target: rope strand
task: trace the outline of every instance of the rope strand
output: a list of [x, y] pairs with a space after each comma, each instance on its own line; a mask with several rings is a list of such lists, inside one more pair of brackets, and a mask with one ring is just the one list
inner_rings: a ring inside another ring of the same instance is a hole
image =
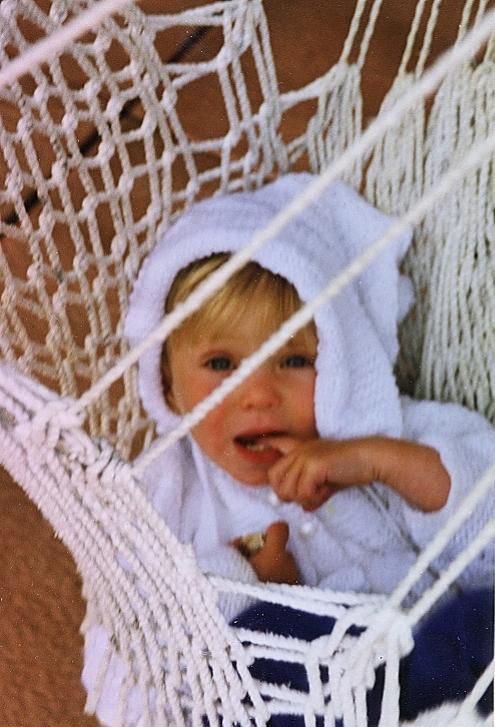
[[[26, 73], [30, 72], [33, 66], [37, 66], [54, 58], [70, 43], [76, 40], [85, 33], [94, 29], [107, 17], [113, 14], [123, 6], [136, 0], [101, 0], [68, 23], [61, 29], [44, 39], [36, 43], [0, 71], [0, 88], [12, 83]], [[0, 10], [0, 14], [8, 18], [8, 13], [12, 10], [8, 0]]]

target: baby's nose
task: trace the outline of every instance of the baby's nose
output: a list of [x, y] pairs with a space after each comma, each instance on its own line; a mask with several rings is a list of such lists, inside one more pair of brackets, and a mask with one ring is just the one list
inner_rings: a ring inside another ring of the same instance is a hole
[[280, 394], [277, 385], [276, 378], [271, 371], [266, 369], [262, 367], [249, 376], [247, 380], [241, 385], [239, 393], [243, 407], [248, 408], [257, 408], [259, 409], [272, 408], [280, 403]]

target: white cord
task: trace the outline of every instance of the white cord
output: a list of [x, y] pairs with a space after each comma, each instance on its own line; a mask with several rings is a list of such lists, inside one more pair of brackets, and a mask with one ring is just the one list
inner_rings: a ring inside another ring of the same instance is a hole
[[[83, 12], [59, 30], [35, 44], [0, 70], [0, 87], [10, 84], [18, 78], [31, 71], [33, 67], [50, 60], [63, 50], [69, 43], [75, 40], [88, 31], [93, 30], [107, 17], [117, 11], [122, 6], [128, 3], [132, 0], [101, 0], [88, 10]], [[10, 10], [7, 2], [5, 7], [0, 9], [0, 15], [4, 16]]]

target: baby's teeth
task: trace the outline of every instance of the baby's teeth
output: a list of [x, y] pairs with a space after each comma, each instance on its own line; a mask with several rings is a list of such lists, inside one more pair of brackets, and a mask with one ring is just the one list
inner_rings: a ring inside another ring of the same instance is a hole
[[248, 448], [253, 451], [258, 452], [264, 451], [270, 448], [270, 445], [260, 442], [253, 442], [253, 443], [246, 444]]

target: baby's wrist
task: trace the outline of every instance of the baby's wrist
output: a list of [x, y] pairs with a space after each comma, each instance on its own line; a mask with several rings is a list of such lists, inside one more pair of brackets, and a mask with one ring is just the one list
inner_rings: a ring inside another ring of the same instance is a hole
[[[369, 448], [370, 465], [373, 470], [373, 481], [378, 481], [383, 483], [407, 501], [412, 507], [427, 512], [437, 511], [446, 504], [450, 489], [450, 476], [443, 466], [438, 452], [429, 446], [406, 440], [381, 437], [371, 437], [367, 444]], [[428, 488], [424, 486], [428, 481]]]
[[397, 478], [396, 468], [397, 464], [400, 460], [403, 447], [403, 441], [379, 435], [367, 437], [364, 441], [364, 450], [363, 454], [369, 474], [370, 482], [379, 481], [394, 489]]
[[356, 448], [356, 456], [359, 463], [358, 468], [360, 473], [359, 480], [359, 484], [366, 485], [371, 484], [376, 481], [383, 479], [383, 463], [384, 453], [389, 445], [386, 438], [378, 436], [370, 436], [354, 440]]

